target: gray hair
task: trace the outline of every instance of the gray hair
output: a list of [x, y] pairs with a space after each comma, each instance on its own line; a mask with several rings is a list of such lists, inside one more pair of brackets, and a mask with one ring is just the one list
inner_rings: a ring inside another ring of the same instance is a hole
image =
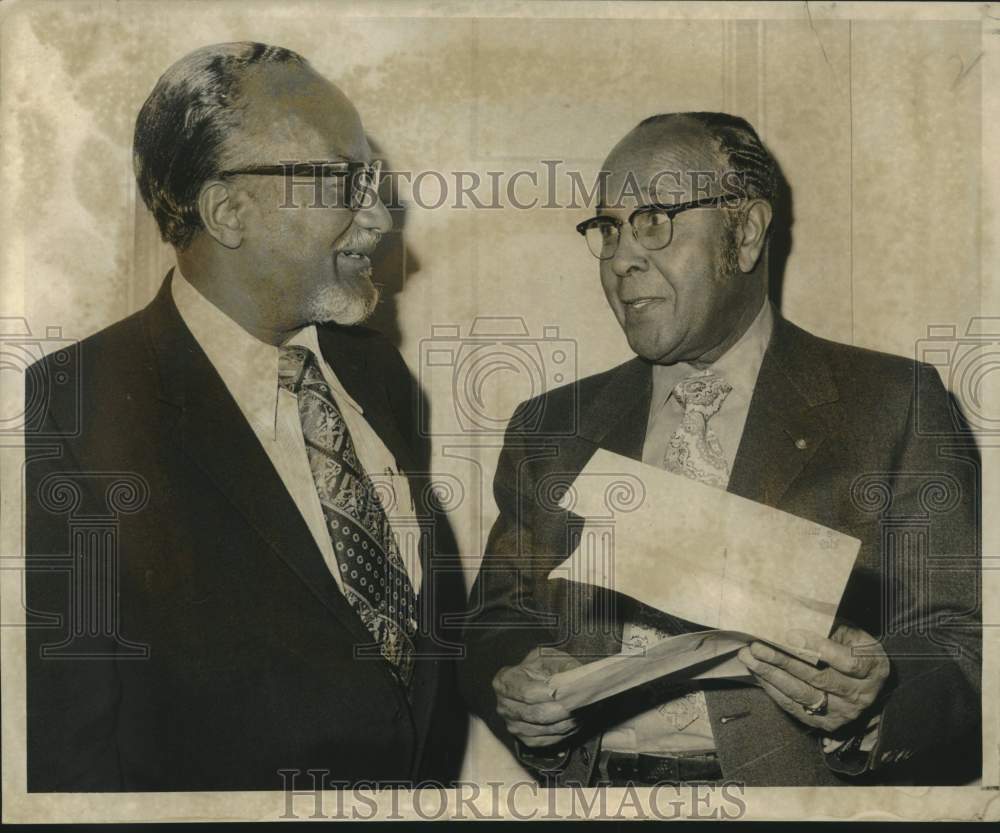
[[136, 121], [133, 146], [133, 167], [142, 199], [155, 218], [163, 240], [180, 250], [186, 249], [203, 226], [196, 206], [202, 184], [219, 174], [223, 142], [241, 123], [245, 102], [240, 100], [241, 84], [250, 68], [258, 65], [292, 63], [308, 67], [308, 62], [298, 54], [285, 48], [254, 42], [232, 42], [201, 47], [180, 59], [163, 74], [141, 108]]
[[643, 120], [636, 128], [659, 126], [675, 120], [686, 120], [698, 124], [715, 143], [720, 168], [735, 172], [747, 198], [765, 200], [773, 204], [777, 197], [779, 178], [777, 164], [750, 123], [741, 117], [719, 112], [683, 112], [656, 115]]

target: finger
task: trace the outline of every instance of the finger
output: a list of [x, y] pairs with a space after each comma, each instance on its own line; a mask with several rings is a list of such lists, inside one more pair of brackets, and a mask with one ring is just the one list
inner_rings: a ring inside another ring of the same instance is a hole
[[756, 659], [781, 668], [802, 679], [807, 679], [810, 674], [817, 671], [815, 667], [785, 652], [760, 642], [752, 642], [749, 646], [750, 652]]
[[750, 652], [755, 659], [781, 669], [816, 689], [830, 693], [835, 693], [846, 698], [852, 698], [858, 695], [858, 680], [843, 674], [831, 667], [820, 669], [789, 655], [784, 652], [762, 643], [755, 642], [750, 645]]
[[555, 736], [564, 737], [573, 732], [579, 727], [575, 720], [571, 719], [548, 725], [539, 725], [528, 722], [513, 720], [509, 720], [506, 724], [508, 731], [521, 738]]
[[561, 742], [565, 740], [567, 736], [557, 735], [551, 735], [547, 736], [531, 737], [518, 738], [524, 745], [532, 748], [547, 747]]
[[777, 689], [786, 697], [796, 702], [802, 707], [815, 703], [822, 697], [823, 692], [791, 674], [782, 668], [761, 660], [754, 656], [752, 652], [748, 650], [744, 663], [757, 678], [764, 680]]
[[497, 704], [497, 712], [503, 717], [540, 725], [549, 725], [573, 718], [572, 714], [564, 707], [557, 703], [551, 702], [542, 704], [532, 705], [500, 697]]
[[533, 704], [552, 701], [554, 696], [554, 690], [546, 683], [530, 679], [521, 668], [516, 667], [502, 669], [494, 678], [493, 687], [495, 692], [498, 696], [528, 704]]
[[819, 715], [811, 715], [799, 704], [766, 681], [760, 680], [761, 687], [780, 707], [801, 722], [828, 733], [833, 733], [856, 720], [862, 712], [857, 706], [834, 695], [828, 697], [826, 713]]
[[577, 667], [582, 664], [578, 659], [564, 652], [558, 651], [553, 651], [553, 653], [544, 653], [539, 655], [536, 667], [546, 679], [555, 674]]
[[758, 676], [757, 679], [761, 687], [775, 703], [777, 703], [782, 709], [805, 722], [812, 724], [814, 717], [805, 712], [801, 704], [764, 678]]
[[789, 644], [794, 647], [803, 647], [817, 654], [821, 660], [838, 671], [851, 677], [862, 678], [868, 675], [876, 660], [876, 653], [881, 653], [881, 648], [873, 637], [858, 629], [841, 625], [836, 628], [831, 638], [827, 639], [806, 631], [796, 631], [789, 634]]
[[758, 678], [761, 687], [778, 706], [801, 722], [816, 728], [832, 731], [836, 728], [833, 721], [828, 720], [825, 716], [811, 715], [796, 701], [774, 686], [766, 680]]

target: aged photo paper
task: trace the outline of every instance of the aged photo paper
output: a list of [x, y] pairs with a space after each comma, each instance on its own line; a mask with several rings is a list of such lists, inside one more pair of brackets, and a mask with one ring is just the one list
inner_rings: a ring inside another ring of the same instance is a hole
[[9, 0], [0, 5], [0, 771], [3, 823], [361, 819], [495, 819], [998, 820], [1000, 791], [1000, 467], [1000, 3], [637, 3], [380, 0]]

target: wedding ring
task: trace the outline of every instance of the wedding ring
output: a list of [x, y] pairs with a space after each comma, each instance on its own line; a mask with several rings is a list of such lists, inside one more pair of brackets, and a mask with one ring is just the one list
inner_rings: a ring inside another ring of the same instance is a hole
[[806, 713], [813, 716], [821, 716], [826, 714], [828, 706], [828, 693], [823, 691], [821, 697], [813, 704], [803, 707]]

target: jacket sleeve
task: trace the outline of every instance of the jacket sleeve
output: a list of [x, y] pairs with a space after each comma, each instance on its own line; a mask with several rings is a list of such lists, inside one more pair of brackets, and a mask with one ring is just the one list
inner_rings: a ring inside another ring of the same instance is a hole
[[[25, 575], [27, 703], [27, 785], [30, 792], [69, 791], [115, 791], [123, 788], [116, 737], [116, 714], [120, 691], [115, 662], [115, 642], [111, 635], [95, 633], [94, 622], [76, 622], [85, 606], [78, 594], [97, 591], [97, 585], [84, 583], [80, 568], [88, 541], [85, 535], [73, 543], [67, 516], [74, 506], [84, 513], [92, 502], [84, 475], [71, 452], [71, 440], [60, 436], [55, 418], [50, 415], [38, 434], [26, 433], [25, 500]], [[88, 631], [85, 642], [72, 636], [82, 628]]]
[[461, 674], [462, 689], [472, 711], [481, 717], [499, 738], [515, 753], [513, 738], [506, 732], [503, 722], [496, 713], [496, 699], [492, 686], [493, 679], [502, 668], [518, 664], [537, 646], [555, 642], [555, 631], [545, 619], [530, 612], [536, 599], [532, 570], [532, 532], [524, 517], [524, 502], [520, 494], [518, 479], [523, 473], [524, 453], [512, 432], [508, 431], [494, 478], [494, 495], [500, 513], [490, 533], [481, 565], [472, 589], [463, 629], [463, 640], [466, 652]]
[[[489, 536], [483, 561], [471, 593], [463, 634], [466, 653], [460, 677], [463, 693], [470, 707], [521, 762], [544, 783], [586, 783], [597, 739], [580, 732], [566, 745], [540, 750], [524, 748], [506, 729], [504, 720], [497, 714], [493, 679], [502, 668], [519, 664], [536, 647], [549, 646], [572, 653], [570, 606], [578, 612], [589, 601], [579, 596], [581, 586], [560, 580], [548, 580], [548, 572], [566, 558], [566, 552], [549, 552], [542, 541], [554, 539], [545, 533], [547, 524], [566, 524], [566, 514], [539, 512], [528, 459], [539, 450], [537, 440], [533, 446], [530, 437], [508, 430], [494, 479], [494, 496], [500, 512]], [[515, 412], [510, 425], [520, 425], [521, 405]]]
[[890, 779], [894, 768], [935, 764], [935, 756], [964, 742], [966, 751], [977, 744], [981, 726], [980, 461], [974, 440], [952, 403], [934, 368], [919, 364], [915, 371], [918, 377], [879, 527], [883, 596], [881, 645], [889, 656], [892, 669], [886, 698], [882, 701], [877, 740], [863, 768]]

